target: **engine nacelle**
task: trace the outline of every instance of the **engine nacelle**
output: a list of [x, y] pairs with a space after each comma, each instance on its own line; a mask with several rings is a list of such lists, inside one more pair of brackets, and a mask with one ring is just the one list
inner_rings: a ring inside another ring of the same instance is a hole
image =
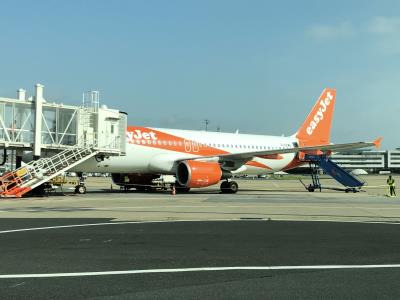
[[176, 176], [178, 183], [182, 186], [192, 188], [198, 188], [205, 187], [216, 184], [220, 181], [222, 176], [222, 172], [220, 166], [217, 162], [203, 162], [199, 161], [189, 160], [180, 162], [177, 167]]

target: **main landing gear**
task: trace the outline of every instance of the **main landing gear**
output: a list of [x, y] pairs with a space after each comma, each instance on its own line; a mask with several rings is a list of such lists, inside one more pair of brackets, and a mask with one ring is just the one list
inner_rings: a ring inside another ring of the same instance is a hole
[[221, 192], [224, 193], [237, 193], [237, 192], [239, 189], [238, 184], [234, 181], [223, 181], [220, 186]]

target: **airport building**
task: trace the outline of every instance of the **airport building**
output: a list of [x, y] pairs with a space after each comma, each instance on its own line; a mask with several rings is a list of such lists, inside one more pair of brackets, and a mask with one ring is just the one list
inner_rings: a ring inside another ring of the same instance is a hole
[[[400, 148], [394, 150], [382, 151], [378, 151], [358, 150], [336, 153], [331, 156], [331, 160], [336, 163], [340, 166], [349, 171], [360, 169], [364, 170], [369, 173], [378, 173], [381, 171], [389, 171], [395, 173], [400, 173]], [[309, 166], [303, 166], [294, 171], [295, 173], [300, 172], [306, 172], [303, 170]]]
[[[84, 92], [82, 105], [78, 106], [65, 105], [61, 103], [57, 103], [46, 100], [44, 96], [44, 86], [36, 83], [34, 96], [27, 97], [25, 89], [18, 89], [16, 98], [0, 98], [0, 147], [4, 150], [0, 164], [4, 170], [15, 170], [2, 177], [0, 189], [2, 197], [19, 197], [33, 189], [92, 157], [100, 160], [106, 156], [125, 155], [125, 149], [126, 145], [125, 136], [127, 125], [127, 117], [126, 113], [99, 104], [99, 91]], [[22, 163], [23, 155], [28, 152], [32, 157], [31, 162], [24, 165]]]
[[333, 154], [331, 159], [346, 169], [351, 170], [358, 169], [362, 169], [370, 173], [377, 173], [384, 170], [389, 171], [396, 173], [400, 173], [400, 149], [394, 149], [396, 150], [382, 151], [355, 151]]
[[388, 169], [394, 170], [398, 170], [396, 171], [400, 172], [400, 148], [399, 148], [395, 151], [388, 151]]

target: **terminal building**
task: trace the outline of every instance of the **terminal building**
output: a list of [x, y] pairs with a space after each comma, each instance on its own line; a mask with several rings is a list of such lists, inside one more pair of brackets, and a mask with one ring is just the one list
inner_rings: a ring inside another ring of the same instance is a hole
[[394, 173], [400, 173], [400, 149], [394, 149], [396, 150], [382, 151], [354, 151], [342, 153], [337, 153], [332, 155], [332, 160], [339, 164], [341, 166], [348, 170], [361, 169], [365, 170], [369, 173], [377, 173], [380, 171], [390, 171]]
[[[357, 169], [361, 169], [369, 173], [378, 173], [382, 171], [389, 171], [393, 173], [400, 173], [400, 148], [394, 149], [396, 150], [381, 151], [355, 150], [346, 152], [336, 153], [332, 154], [331, 160], [348, 171], [352, 171]], [[297, 173], [305, 172], [304, 168], [308, 168], [308, 166], [303, 166], [293, 171]]]

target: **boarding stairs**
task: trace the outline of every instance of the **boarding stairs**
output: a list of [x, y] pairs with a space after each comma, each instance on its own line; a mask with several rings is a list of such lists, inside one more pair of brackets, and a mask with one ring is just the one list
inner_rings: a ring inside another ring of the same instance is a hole
[[38, 160], [32, 161], [13, 171], [7, 173], [0, 177], [0, 197], [20, 197], [35, 188], [79, 164], [85, 161], [99, 153], [94, 144], [90, 145], [82, 146], [77, 145], [73, 147], [66, 149], [51, 157], [47, 158], [42, 158]]
[[329, 175], [345, 187], [343, 191], [350, 192], [348, 191], [356, 192], [360, 190], [365, 183], [364, 181], [352, 174], [348, 172], [343, 168], [333, 161], [326, 155], [316, 155], [306, 154], [304, 160], [310, 163], [312, 179], [313, 183], [306, 188], [310, 191], [317, 189], [321, 190], [322, 189], [319, 178], [319, 168], [324, 169], [325, 173]]

